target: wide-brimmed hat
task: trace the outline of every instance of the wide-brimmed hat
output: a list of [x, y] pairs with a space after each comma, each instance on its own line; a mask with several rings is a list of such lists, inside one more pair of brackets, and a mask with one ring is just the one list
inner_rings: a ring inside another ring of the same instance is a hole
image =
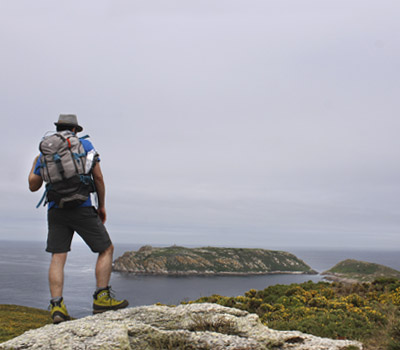
[[84, 129], [78, 124], [77, 116], [73, 114], [60, 114], [58, 121], [58, 122], [53, 123], [57, 126], [72, 126], [76, 127], [76, 131], [79, 132], [80, 132]]

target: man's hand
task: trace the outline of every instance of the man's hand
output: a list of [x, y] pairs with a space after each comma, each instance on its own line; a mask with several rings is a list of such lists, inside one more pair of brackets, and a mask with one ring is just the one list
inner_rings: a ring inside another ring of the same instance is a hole
[[33, 192], [39, 190], [42, 185], [43, 181], [42, 177], [38, 175], [34, 174], [35, 167], [38, 159], [39, 157], [39, 155], [35, 157], [28, 179], [29, 187], [29, 189]]
[[97, 208], [98, 214], [103, 224], [106, 222], [106, 211], [105, 207], [101, 207], [103, 208]]

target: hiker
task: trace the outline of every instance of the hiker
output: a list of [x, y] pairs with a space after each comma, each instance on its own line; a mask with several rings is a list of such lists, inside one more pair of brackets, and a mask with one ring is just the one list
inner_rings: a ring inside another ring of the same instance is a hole
[[[77, 116], [72, 114], [61, 114], [55, 123], [57, 132], [43, 139], [40, 145], [40, 153], [35, 159], [29, 175], [29, 188], [32, 192], [40, 190], [44, 180], [46, 184], [46, 200], [48, 204], [48, 234], [46, 251], [52, 253], [49, 271], [49, 283], [51, 298], [50, 304], [53, 323], [59, 323], [70, 319], [63, 298], [64, 268], [74, 232], [78, 233], [93, 252], [99, 253], [95, 267], [96, 289], [93, 295], [93, 314], [128, 307], [128, 300], [116, 300], [113, 295], [109, 283], [111, 275], [113, 254], [114, 248], [104, 224], [106, 220], [105, 197], [105, 186], [101, 169], [99, 164], [100, 160], [91, 142], [85, 139], [80, 139], [75, 135], [84, 129], [78, 124]], [[97, 210], [92, 204], [90, 192], [97, 192]], [[67, 151], [62, 151], [63, 146]]]

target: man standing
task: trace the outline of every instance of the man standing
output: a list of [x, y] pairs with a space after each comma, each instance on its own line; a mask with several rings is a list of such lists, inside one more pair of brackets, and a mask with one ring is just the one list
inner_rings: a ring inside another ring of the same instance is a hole
[[[59, 323], [70, 319], [69, 315], [63, 300], [64, 268], [68, 253], [71, 248], [71, 244], [74, 232], [78, 233], [93, 252], [99, 253], [95, 269], [96, 283], [96, 290], [93, 296], [93, 313], [97, 313], [124, 308], [128, 306], [128, 300], [117, 301], [112, 295], [109, 283], [111, 275], [113, 254], [113, 246], [104, 224], [106, 220], [105, 197], [105, 186], [98, 156], [89, 140], [80, 139], [84, 150], [83, 157], [89, 153], [95, 153], [94, 162], [88, 175], [94, 184], [98, 199], [98, 205], [97, 210], [93, 207], [90, 196], [82, 200], [82, 204], [72, 208], [66, 208], [49, 198], [47, 219], [48, 223], [47, 251], [52, 253], [52, 257], [49, 270], [49, 283], [51, 298], [51, 315], [54, 323]], [[43, 183], [44, 173], [40, 171], [44, 166], [42, 151], [35, 159], [29, 175], [29, 189], [34, 192], [40, 189]], [[55, 124], [58, 132], [69, 130], [73, 136], [84, 129], [78, 123], [76, 115], [60, 115], [59, 120]]]

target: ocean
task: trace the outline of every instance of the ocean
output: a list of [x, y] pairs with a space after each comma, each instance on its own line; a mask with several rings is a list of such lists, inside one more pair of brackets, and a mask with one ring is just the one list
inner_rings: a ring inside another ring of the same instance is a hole
[[[281, 284], [299, 283], [311, 280], [315, 282], [323, 280], [323, 275], [284, 275], [240, 276], [191, 276], [187, 277], [163, 276], [138, 276], [113, 272], [111, 279], [112, 289], [116, 291], [116, 297], [120, 299], [128, 299], [131, 306], [150, 305], [158, 302], [174, 306], [182, 301], [194, 300], [204, 296], [215, 294], [227, 296], [238, 296], [251, 289], [263, 289], [270, 285]], [[44, 252], [45, 242], [9, 241], [0, 241], [0, 304], [14, 304], [46, 309], [49, 304], [49, 295], [47, 275], [51, 254]], [[98, 255], [92, 253], [84, 244], [79, 242], [74, 244], [66, 262], [65, 273], [64, 298], [71, 317], [79, 318], [91, 314], [92, 296], [95, 287], [94, 266]], [[382, 264], [400, 270], [399, 251], [330, 250], [326, 249], [286, 249], [282, 248], [303, 260], [315, 270], [321, 272], [330, 268], [340, 261], [349, 258]], [[115, 244], [114, 259], [127, 251], [136, 250], [141, 246], [136, 244]]]

